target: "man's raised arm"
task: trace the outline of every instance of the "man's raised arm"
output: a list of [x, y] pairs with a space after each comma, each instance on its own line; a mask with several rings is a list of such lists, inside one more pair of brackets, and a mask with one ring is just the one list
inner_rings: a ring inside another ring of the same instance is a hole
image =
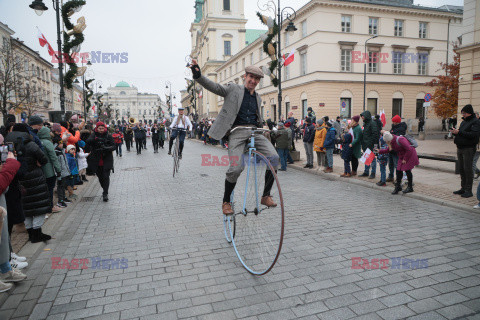
[[196, 60], [192, 60], [191, 69], [192, 69], [193, 79], [203, 86], [204, 88], [213, 93], [220, 96], [224, 97], [227, 95], [228, 91], [227, 86], [222, 85], [214, 82], [212, 81], [206, 77], [201, 75], [201, 72]]

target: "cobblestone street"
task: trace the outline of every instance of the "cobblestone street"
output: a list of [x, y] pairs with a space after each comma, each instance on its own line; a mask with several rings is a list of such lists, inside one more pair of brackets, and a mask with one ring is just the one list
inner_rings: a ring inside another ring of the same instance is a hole
[[[56, 237], [47, 244], [36, 244], [27, 271], [28, 279], [0, 296], [0, 319], [251, 319], [441, 319], [480, 319], [480, 215], [355, 185], [292, 169], [279, 173], [285, 204], [285, 234], [282, 252], [276, 265], [269, 274], [259, 277], [250, 275], [240, 264], [233, 249], [224, 238], [221, 208], [226, 167], [201, 166], [201, 154], [224, 155], [224, 150], [187, 140], [179, 174], [172, 178], [172, 160], [164, 150], [154, 154], [149, 140], [148, 150], [138, 157], [133, 151], [115, 159], [115, 172], [111, 177], [110, 202], [102, 202], [98, 179], [91, 177], [82, 197], [63, 214], [65, 218], [52, 233]], [[88, 268], [83, 270], [51, 269], [54, 256], [63, 259], [89, 259]], [[389, 259], [389, 268], [372, 270], [351, 268], [354, 257], [369, 259]], [[106, 270], [92, 267], [92, 257], [104, 259], [128, 259], [128, 267]], [[392, 264], [392, 258], [427, 259], [428, 268], [414, 269]]]

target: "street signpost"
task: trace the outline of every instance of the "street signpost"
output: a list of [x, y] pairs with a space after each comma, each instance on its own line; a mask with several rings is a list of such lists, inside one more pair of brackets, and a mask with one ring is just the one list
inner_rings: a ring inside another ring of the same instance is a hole
[[426, 135], [426, 127], [427, 123], [426, 122], [428, 115], [428, 106], [429, 108], [431, 104], [430, 100], [431, 102], [432, 95], [429, 93], [427, 93], [424, 98], [423, 108], [424, 106], [425, 110], [424, 115], [425, 113], [424, 121], [424, 125], [423, 130], [425, 137]]

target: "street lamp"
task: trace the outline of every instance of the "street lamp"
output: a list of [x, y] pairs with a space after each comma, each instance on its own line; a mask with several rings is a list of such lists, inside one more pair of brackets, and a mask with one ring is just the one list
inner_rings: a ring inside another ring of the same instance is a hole
[[[56, 12], [57, 31], [57, 35], [58, 55], [57, 57], [59, 62], [58, 65], [59, 74], [60, 94], [60, 103], [62, 115], [62, 121], [65, 116], [65, 96], [63, 79], [62, 44], [61, 40], [60, 23], [60, 9], [59, 0], [52, 0], [53, 7]], [[28, 6], [33, 9], [38, 16], [42, 15], [44, 11], [48, 10], [48, 7], [44, 4], [42, 0], [35, 0]]]
[[278, 69], [278, 122], [281, 118], [282, 100], [282, 85], [281, 70], [282, 66], [280, 62], [282, 58], [281, 49], [281, 38], [282, 26], [285, 19], [289, 21], [285, 31], [292, 35], [297, 29], [292, 21], [296, 18], [296, 11], [291, 7], [286, 7], [282, 9], [281, 8], [280, 0], [278, 0], [277, 5], [275, 4], [274, 0], [269, 0], [262, 8], [258, 2], [257, 7], [262, 11], [271, 11], [277, 15], [277, 23], [280, 29], [277, 36], [277, 58], [279, 62]]
[[[173, 117], [173, 112], [172, 95], [172, 89], [171, 91], [172, 86], [171, 82], [167, 80], [165, 88], [168, 89], [169, 89], [169, 109], [170, 117]], [[173, 98], [175, 98], [174, 96]]]
[[[368, 41], [377, 37], [379, 37], [376, 35], [369, 38], [365, 41], [364, 49], [365, 53], [364, 58], [364, 80], [363, 85], [364, 89], [363, 96], [363, 111], [365, 111], [365, 107], [366, 91], [366, 61], [370, 62], [369, 56], [368, 58], [367, 55], [367, 43]], [[373, 59], [373, 56], [372, 57]]]

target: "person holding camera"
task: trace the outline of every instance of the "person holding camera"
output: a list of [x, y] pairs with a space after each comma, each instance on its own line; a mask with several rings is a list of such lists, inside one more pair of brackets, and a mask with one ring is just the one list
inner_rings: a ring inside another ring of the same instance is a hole
[[91, 154], [87, 159], [88, 163], [88, 168], [89, 172], [96, 173], [103, 191], [103, 201], [108, 202], [108, 192], [110, 181], [110, 171], [113, 170], [113, 152], [116, 148], [113, 138], [107, 131], [106, 125], [102, 122], [97, 122], [95, 130], [87, 140], [85, 150]]

